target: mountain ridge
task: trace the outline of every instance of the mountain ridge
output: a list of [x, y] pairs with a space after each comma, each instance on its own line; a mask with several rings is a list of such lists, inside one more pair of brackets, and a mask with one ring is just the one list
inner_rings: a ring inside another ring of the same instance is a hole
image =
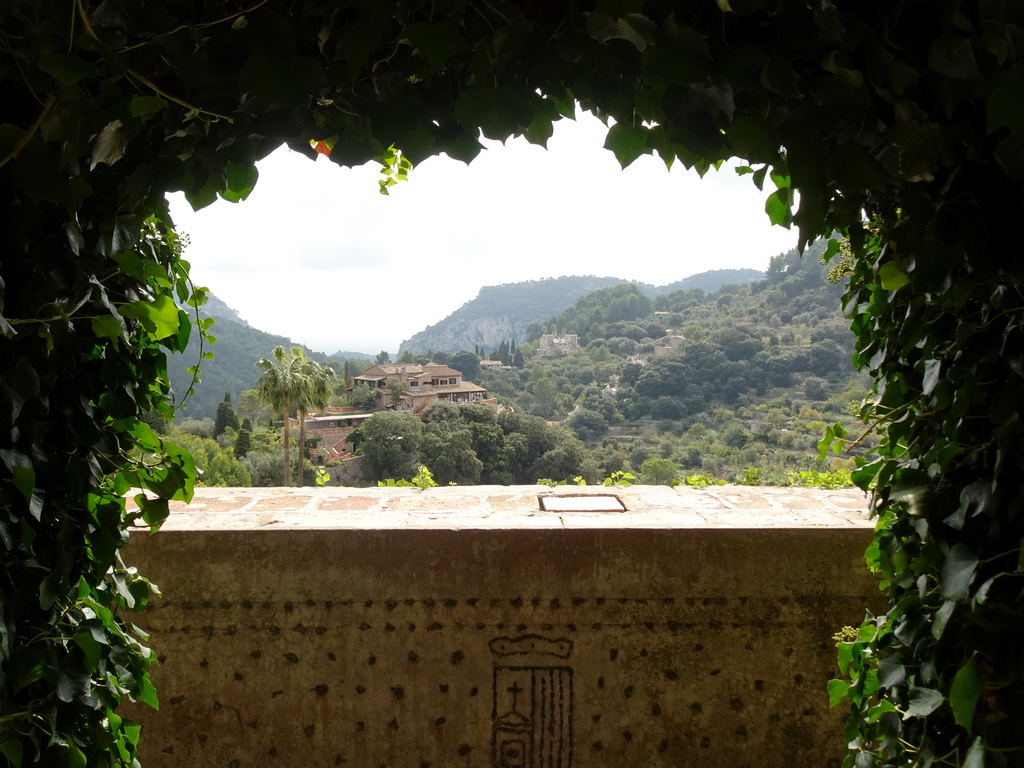
[[588, 293], [624, 283], [635, 285], [650, 298], [680, 290], [701, 289], [710, 294], [729, 282], [743, 284], [764, 278], [765, 272], [753, 269], [724, 269], [707, 271], [661, 286], [613, 277], [581, 276], [567, 276], [481, 287], [476, 298], [468, 302], [437, 323], [431, 325], [401, 343], [399, 355], [407, 351], [422, 353], [429, 351], [454, 353], [463, 350], [493, 350], [503, 341], [513, 340], [520, 342], [526, 339], [528, 327], [559, 314]]

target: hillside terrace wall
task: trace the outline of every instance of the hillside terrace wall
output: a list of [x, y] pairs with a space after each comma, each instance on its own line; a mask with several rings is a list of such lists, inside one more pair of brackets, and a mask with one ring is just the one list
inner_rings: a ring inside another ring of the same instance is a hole
[[[136, 711], [145, 724], [143, 762], [148, 768], [168, 766], [345, 766], [349, 768], [672, 766], [785, 768], [838, 766], [843, 752], [841, 714], [828, 709], [825, 682], [836, 675], [834, 633], [880, 603], [878, 589], [862, 564], [871, 529], [860, 492], [731, 487], [707, 489], [629, 488], [452, 487], [429, 489], [200, 489], [190, 507], [177, 506], [159, 535], [134, 534], [127, 559], [162, 587], [164, 595], [141, 617], [161, 662], [155, 673], [162, 709]], [[583, 511], [617, 502], [626, 512]]]

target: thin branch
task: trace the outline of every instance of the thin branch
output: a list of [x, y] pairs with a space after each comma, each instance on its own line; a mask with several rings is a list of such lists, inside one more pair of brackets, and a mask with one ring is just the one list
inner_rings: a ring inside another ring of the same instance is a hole
[[875, 423], [869, 425], [866, 431], [859, 437], [855, 440], [846, 444], [843, 449], [844, 452], [848, 452], [858, 445], [874, 432], [877, 427], [886, 417], [881, 417], [874, 422]]
[[23, 136], [16, 142], [12, 148], [0, 161], [0, 167], [2, 167], [12, 160], [16, 158], [22, 149], [23, 149], [38, 130], [46, 115], [55, 102], [55, 97], [51, 94], [46, 99], [38, 116]]
[[247, 8], [242, 9], [237, 12], [214, 21], [193, 25], [182, 24], [173, 29], [155, 36], [149, 40], [145, 41], [120, 49], [121, 52], [132, 50], [143, 46], [161, 38], [169, 36], [190, 28], [198, 29], [204, 29], [231, 21], [254, 11], [266, 4], [270, 0], [258, 0], [260, 1]]
[[[230, 117], [194, 106], [166, 92], [150, 80], [132, 69], [128, 69], [129, 76], [137, 80], [148, 87], [160, 96], [190, 110], [232, 123], [234, 122]], [[74, 0], [86, 32], [95, 40], [101, 42], [82, 3], [82, 0]], [[269, 1], [261, 0], [249, 9], [245, 9], [225, 18], [198, 26], [203, 28], [231, 20], [249, 11], [254, 10]], [[183, 26], [164, 34], [172, 34], [186, 27]]]
[[223, 119], [229, 123], [233, 123], [233, 119], [229, 116], [203, 109], [176, 97], [166, 92], [150, 80], [132, 69], [128, 69], [129, 76], [137, 80], [152, 90], [158, 95], [187, 109], [202, 114], [218, 119]]
[[99, 42], [102, 42], [92, 26], [91, 20], [86, 12], [81, 0], [74, 0], [86, 32], [95, 40]]
[[389, 62], [398, 52], [401, 45], [401, 41], [397, 41], [394, 46], [390, 54], [383, 58], [376, 60], [370, 68], [371, 73], [374, 73], [380, 65]]
[[[67, 321], [92, 318], [79, 316], [75, 318], [75, 314], [92, 296], [93, 287], [89, 287], [84, 297], [69, 311], [62, 312], [61, 314], [45, 318], [7, 318], [7, 322], [12, 325], [36, 323], [48, 323], [63, 320]], [[52, 303], [44, 306], [57, 306]]]
[[[198, 302], [194, 308], [195, 326], [199, 332], [199, 347], [198, 351], [199, 355], [196, 363], [193, 367], [192, 379], [183, 396], [180, 402], [173, 404], [176, 410], [181, 409], [185, 404], [190, 396], [194, 394], [194, 388], [200, 381], [200, 368], [204, 359], [205, 345], [207, 335], [206, 330], [201, 326], [200, 308]], [[188, 283], [194, 298], [196, 291], [195, 286], [190, 275], [186, 272], [185, 279]]]

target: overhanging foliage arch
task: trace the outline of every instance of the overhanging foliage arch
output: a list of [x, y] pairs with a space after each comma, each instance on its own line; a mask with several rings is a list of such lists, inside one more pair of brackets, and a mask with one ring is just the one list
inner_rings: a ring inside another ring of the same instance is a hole
[[127, 534], [122, 494], [139, 484], [160, 497], [143, 505], [144, 519], [156, 525], [171, 497], [188, 497], [194, 471], [188, 456], [162, 445], [145, 418], [169, 410], [164, 354], [184, 349], [196, 303], [162, 194], [181, 189], [194, 206], [245, 198], [257, 180], [254, 162], [282, 143], [311, 156], [315, 139], [342, 165], [377, 159], [394, 171], [438, 152], [469, 161], [480, 151], [478, 136], [546, 141], [553, 121], [580, 105], [615, 120], [606, 143], [624, 166], [644, 152], [704, 170], [731, 156], [745, 159], [774, 222], [799, 226], [802, 242], [836, 231], [849, 238], [847, 303], [858, 338], [857, 360], [877, 378], [877, 393], [862, 415], [883, 437], [878, 459], [858, 472], [861, 483], [877, 481], [878, 529], [868, 560], [883, 573], [892, 607], [839, 646], [849, 680], [832, 684], [833, 696], [850, 695], [851, 765], [1024, 765], [1024, 672], [1017, 658], [1022, 618], [1022, 320], [1021, 263], [1012, 250], [1024, 195], [1024, 8], [1011, 0], [871, 2], [728, 0], [688, 2], [613, 0], [570, 6], [544, 0], [239, 3], [10, 0], [0, 10], [0, 279], [0, 400], [5, 429], [0, 455], [0, 550], [4, 576], [0, 648], [0, 751], [12, 764], [131, 765], [139, 729], [114, 712], [123, 697], [152, 700], [147, 652], [123, 611], [145, 605], [149, 585], [118, 559]]

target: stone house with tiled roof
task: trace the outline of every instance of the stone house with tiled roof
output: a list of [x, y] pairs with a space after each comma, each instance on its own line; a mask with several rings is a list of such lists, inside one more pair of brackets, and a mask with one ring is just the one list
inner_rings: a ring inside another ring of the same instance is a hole
[[546, 333], [540, 337], [537, 353], [538, 357], [558, 357], [577, 353], [582, 351], [583, 347], [578, 343], [578, 334], [568, 334], [563, 337], [556, 337], [552, 334]]
[[[419, 413], [433, 400], [442, 400], [455, 403], [478, 402], [486, 400], [486, 390], [471, 382], [463, 381], [462, 372], [443, 365], [430, 363], [425, 365], [405, 364], [378, 364], [371, 367], [358, 376], [353, 381], [365, 383], [375, 391], [379, 406], [384, 407], [394, 407], [399, 410], [410, 410], [414, 413]], [[404, 388], [398, 403], [392, 403], [392, 394], [386, 383], [388, 379], [396, 379], [402, 382]]]

